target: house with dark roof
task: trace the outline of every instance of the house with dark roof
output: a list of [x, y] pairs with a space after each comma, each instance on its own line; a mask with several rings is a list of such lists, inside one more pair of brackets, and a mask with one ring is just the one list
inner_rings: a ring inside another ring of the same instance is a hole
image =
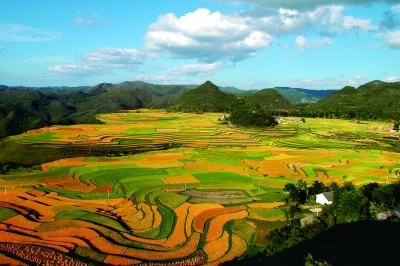
[[327, 192], [321, 193], [316, 195], [316, 203], [323, 204], [332, 204], [333, 200], [333, 191], [329, 191], [331, 192]]

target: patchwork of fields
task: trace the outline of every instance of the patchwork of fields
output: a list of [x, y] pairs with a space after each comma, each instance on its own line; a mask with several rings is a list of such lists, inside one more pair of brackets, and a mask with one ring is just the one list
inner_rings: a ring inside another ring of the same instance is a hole
[[[301, 179], [310, 182], [317, 180], [325, 183], [350, 181], [358, 185], [370, 182], [392, 182], [397, 180], [397, 172], [400, 168], [400, 154], [386, 151], [384, 138], [390, 133], [367, 129], [390, 125], [374, 122], [359, 123], [352, 121], [317, 119], [307, 119], [306, 123], [284, 123], [272, 129], [246, 129], [230, 127], [217, 121], [224, 114], [186, 114], [147, 110], [99, 115], [104, 125], [55, 126], [31, 131], [8, 139], [21, 145], [35, 145], [39, 151], [41, 147], [80, 147], [99, 149], [106, 147], [124, 147], [124, 153], [105, 156], [65, 158], [42, 164], [42, 171], [20, 172], [0, 176], [2, 191], [0, 199], [0, 241], [0, 260], [18, 260], [22, 264], [31, 262], [5, 251], [6, 244], [14, 244], [16, 249], [22, 245], [33, 245], [93, 264], [127, 265], [170, 262], [176, 265], [217, 265], [244, 253], [249, 246], [265, 244], [265, 234], [286, 222], [285, 210], [280, 209], [285, 195], [281, 189], [288, 181], [296, 182]], [[142, 153], [128, 153], [129, 149], [142, 149]], [[162, 143], [163, 149], [153, 150]]]

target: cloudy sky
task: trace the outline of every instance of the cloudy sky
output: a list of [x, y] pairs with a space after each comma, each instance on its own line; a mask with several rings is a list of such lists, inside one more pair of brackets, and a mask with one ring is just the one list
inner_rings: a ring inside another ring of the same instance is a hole
[[189, 0], [125, 0], [116, 1], [96, 0], [90, 1], [0, 0], [0, 84], [11, 86], [60, 86], [95, 85], [102, 82], [116, 83], [137, 80], [161, 84], [200, 84], [207, 80], [221, 86], [234, 86], [241, 89], [260, 89], [278, 86], [300, 87], [310, 89], [339, 89], [347, 85], [355, 87], [375, 79], [392, 82], [400, 80], [400, 0]]

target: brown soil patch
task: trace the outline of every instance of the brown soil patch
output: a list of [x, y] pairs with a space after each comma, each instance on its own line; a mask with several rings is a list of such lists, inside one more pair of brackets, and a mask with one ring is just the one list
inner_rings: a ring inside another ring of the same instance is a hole
[[110, 194], [113, 190], [114, 185], [100, 185], [94, 190], [101, 192], [107, 193], [110, 192]]

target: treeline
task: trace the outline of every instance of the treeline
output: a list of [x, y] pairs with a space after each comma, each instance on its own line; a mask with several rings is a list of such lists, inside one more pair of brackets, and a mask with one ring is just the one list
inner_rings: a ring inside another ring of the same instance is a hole
[[[307, 186], [306, 182], [300, 180], [297, 184], [290, 183], [286, 184], [284, 190], [289, 193], [285, 200], [287, 204], [287, 209], [289, 216], [288, 223], [281, 228], [273, 230], [267, 237], [267, 246], [260, 248], [258, 253], [254, 254], [254, 250], [249, 252], [242, 258], [226, 263], [232, 265], [260, 265], [270, 260], [270, 258], [283, 251], [305, 241], [309, 241], [322, 233], [343, 225], [353, 222], [369, 222], [368, 227], [374, 221], [378, 220], [378, 213], [382, 213], [386, 211], [400, 208], [400, 182], [386, 184], [370, 183], [360, 187], [355, 187], [350, 181], [341, 186], [334, 182], [328, 186], [321, 182], [315, 181], [311, 186]], [[302, 203], [313, 204], [315, 200], [315, 195], [319, 193], [328, 191], [332, 191], [334, 196], [332, 204], [323, 206], [318, 218], [311, 222], [302, 226], [300, 220], [295, 216], [301, 211], [299, 207]], [[387, 218], [389, 221], [400, 222], [399, 217], [394, 216]], [[331, 237], [328, 241], [341, 241]], [[369, 243], [375, 246], [380, 243]], [[339, 248], [334, 252], [340, 252]]]

